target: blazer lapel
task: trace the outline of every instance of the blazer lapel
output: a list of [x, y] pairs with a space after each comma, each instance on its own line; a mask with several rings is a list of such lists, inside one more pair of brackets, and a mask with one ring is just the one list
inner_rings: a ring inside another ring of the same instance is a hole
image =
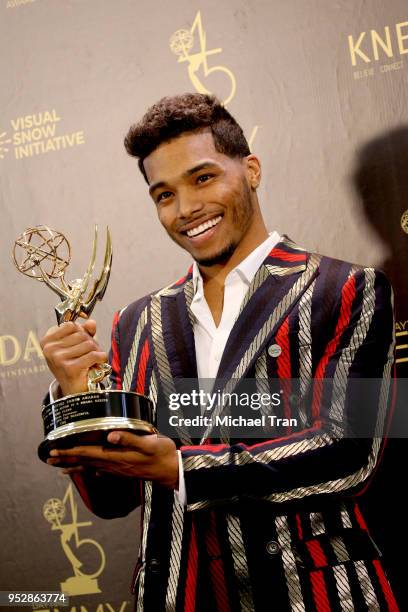
[[[222, 358], [213, 390], [232, 392], [240, 379], [244, 378], [284, 319], [317, 275], [321, 257], [307, 252], [284, 235], [265, 260], [255, 275], [242, 304], [239, 314], [228, 339]], [[210, 416], [221, 414], [223, 406], [216, 406]], [[202, 440], [210, 435], [210, 427], [205, 433]]]
[[[153, 350], [153, 366], [166, 398], [172, 393], [178, 393], [186, 391], [185, 379], [197, 379], [197, 370], [193, 329], [193, 321], [190, 309], [193, 293], [192, 269], [191, 267], [187, 275], [175, 284], [160, 291], [152, 296], [150, 311], [151, 323], [150, 327], [151, 343]], [[180, 439], [183, 443], [191, 443], [191, 438], [185, 428], [178, 427], [177, 432]]]

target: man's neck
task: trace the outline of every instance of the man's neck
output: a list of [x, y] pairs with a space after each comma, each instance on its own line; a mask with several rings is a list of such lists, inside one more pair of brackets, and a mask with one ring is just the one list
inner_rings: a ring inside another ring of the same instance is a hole
[[223, 288], [225, 279], [229, 273], [236, 267], [263, 242], [268, 238], [268, 232], [263, 221], [261, 219], [257, 227], [251, 228], [251, 232], [244, 237], [226, 262], [210, 266], [198, 266], [203, 279], [204, 289], [207, 284], [213, 285], [215, 284]]
[[226, 263], [206, 267], [200, 265], [200, 270], [203, 280], [203, 284], [204, 294], [214, 320], [216, 326], [218, 327], [222, 315], [224, 300], [224, 285], [227, 275], [236, 267], [261, 244], [268, 238], [268, 233], [262, 219], [261, 223], [254, 233], [250, 236], [246, 235]]

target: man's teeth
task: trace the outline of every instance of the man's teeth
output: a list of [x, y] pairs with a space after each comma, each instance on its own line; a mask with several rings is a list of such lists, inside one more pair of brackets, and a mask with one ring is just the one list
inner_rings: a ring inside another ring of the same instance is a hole
[[223, 217], [219, 216], [206, 222], [202, 224], [197, 227], [187, 231], [187, 235], [190, 237], [193, 237], [205, 231], [219, 223], [219, 222], [222, 218]]

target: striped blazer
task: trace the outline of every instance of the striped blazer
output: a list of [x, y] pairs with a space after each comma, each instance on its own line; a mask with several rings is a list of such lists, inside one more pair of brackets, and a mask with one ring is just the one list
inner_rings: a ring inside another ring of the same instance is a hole
[[[388, 423], [394, 346], [392, 288], [382, 272], [309, 252], [284, 235], [259, 268], [248, 290], [224, 350], [217, 378], [234, 386], [244, 379], [263, 385], [280, 379], [287, 386], [290, 378], [299, 381], [300, 394], [295, 394], [296, 402], [283, 401], [282, 416], [291, 416], [310, 386], [323, 379], [335, 379], [337, 392], [329, 401], [318, 389], [300, 426], [256, 439], [212, 439], [210, 430], [202, 440], [193, 439], [182, 429], [176, 443], [182, 455], [188, 506], [182, 508], [175, 493], [155, 483], [108, 475], [96, 478], [89, 474], [73, 476], [84, 501], [95, 514], [108, 518], [126, 515], [138, 505], [142, 506], [140, 553], [134, 576], [137, 610], [187, 612], [290, 611], [399, 610], [385, 573], [379, 549], [371, 537], [356, 499], [372, 476], [382, 453], [382, 435]], [[114, 316], [111, 355], [114, 388], [138, 391], [151, 397], [158, 411], [169, 410], [162, 398], [175, 389], [180, 379], [197, 377], [192, 314], [189, 308], [193, 295], [192, 271], [174, 284], [134, 302]], [[352, 439], [346, 436], [346, 424], [364, 412], [364, 401], [375, 419], [374, 433], [370, 438]], [[348, 386], [354, 378], [378, 379], [377, 393], [361, 400], [360, 410], [349, 400]]]

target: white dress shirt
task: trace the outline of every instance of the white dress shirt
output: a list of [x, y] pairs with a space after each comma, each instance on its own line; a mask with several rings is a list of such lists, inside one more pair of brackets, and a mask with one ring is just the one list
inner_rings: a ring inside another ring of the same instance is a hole
[[[252, 280], [265, 258], [280, 240], [280, 235], [275, 231], [270, 233], [267, 239], [263, 242], [232, 270], [227, 275], [224, 285], [224, 295], [222, 315], [218, 327], [216, 326], [204, 294], [203, 280], [196, 261], [193, 265], [193, 277], [194, 295], [190, 307], [194, 317], [194, 327], [193, 325], [198, 379], [215, 379], [227, 341], [238, 314], [245, 295]], [[181, 452], [178, 450], [179, 460], [179, 478], [178, 497], [181, 504], [186, 505], [187, 503]]]

